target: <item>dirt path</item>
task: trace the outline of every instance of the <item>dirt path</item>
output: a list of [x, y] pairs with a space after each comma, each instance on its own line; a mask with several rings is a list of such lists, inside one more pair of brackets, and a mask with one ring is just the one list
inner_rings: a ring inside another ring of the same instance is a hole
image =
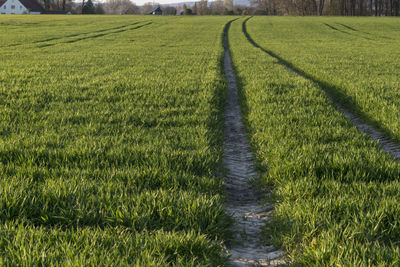
[[225, 138], [224, 148], [225, 152], [224, 161], [224, 165], [227, 170], [226, 182], [227, 202], [227, 212], [232, 215], [235, 221], [233, 231], [236, 233], [235, 244], [228, 249], [231, 254], [230, 264], [234, 266], [272, 266], [285, 263], [281, 259], [284, 253], [276, 249], [272, 246], [264, 246], [260, 240], [262, 228], [268, 220], [273, 209], [272, 203], [265, 203], [261, 204], [260, 201], [263, 197], [263, 193], [256, 190], [249, 182], [259, 175], [254, 168], [253, 154], [252, 156], [242, 120], [241, 112], [238, 100], [238, 92], [235, 75], [232, 66], [228, 43], [228, 39], [227, 34], [230, 26], [229, 22], [225, 28], [224, 41], [225, 54], [224, 59], [224, 68], [228, 83], [228, 93], [225, 114], [224, 116], [225, 120], [224, 132]]
[[[400, 145], [393, 140], [387, 137], [384, 133], [373, 126], [367, 123], [359, 116], [341, 104], [337, 101], [323, 88], [317, 84], [325, 93], [329, 98], [338, 110], [340, 110], [346, 117], [357, 129], [361, 131], [367, 135], [372, 139], [378, 141], [384, 151], [390, 154], [397, 159], [400, 160]], [[250, 43], [257, 48], [261, 49], [264, 52], [270, 56], [276, 58], [280, 63], [282, 65], [290, 71], [304, 78], [312, 81], [310, 78], [304, 75], [300, 72], [294, 69], [285, 63], [283, 59], [282, 59], [272, 52], [267, 50], [256, 43], [249, 35], [247, 31], [246, 24], [251, 17], [243, 22], [242, 26], [242, 30], [244, 34]]]

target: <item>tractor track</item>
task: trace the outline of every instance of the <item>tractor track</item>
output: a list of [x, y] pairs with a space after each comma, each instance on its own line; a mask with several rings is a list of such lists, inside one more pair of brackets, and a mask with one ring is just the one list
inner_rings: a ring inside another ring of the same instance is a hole
[[281, 58], [273, 52], [266, 49], [257, 44], [250, 36], [247, 31], [246, 23], [251, 17], [243, 21], [242, 30], [247, 39], [254, 47], [258, 48], [270, 56], [278, 60], [280, 64], [290, 71], [306, 79], [311, 81], [319, 87], [326, 95], [337, 109], [342, 112], [347, 119], [359, 130], [364, 133], [372, 139], [379, 142], [380, 146], [385, 152], [390, 154], [399, 161], [400, 159], [400, 144], [394, 140], [390, 138], [383, 132], [367, 122], [355, 113], [343, 105], [329, 92], [320, 84], [301, 71], [289, 65]]
[[41, 48], [58, 45], [61, 44], [69, 44], [90, 39], [95, 39], [101, 37], [107, 36], [108, 35], [120, 33], [138, 29], [149, 25], [153, 23], [151, 22], [147, 22], [149, 23], [141, 24], [141, 25], [129, 28], [121, 29], [114, 31], [93, 35], [82, 37], [75, 39], [57, 43], [45, 44], [37, 46], [37, 48]]
[[231, 255], [228, 263], [232, 266], [273, 266], [285, 263], [282, 259], [284, 252], [277, 249], [271, 245], [266, 245], [261, 241], [262, 229], [268, 221], [273, 211], [273, 203], [269, 202], [261, 203], [268, 193], [257, 190], [251, 182], [254, 178], [258, 177], [258, 173], [255, 169], [253, 157], [247, 138], [245, 129], [242, 119], [241, 111], [238, 99], [238, 91], [235, 74], [233, 70], [228, 41], [228, 33], [230, 25], [232, 21], [225, 25], [224, 34], [224, 69], [228, 84], [228, 93], [226, 102], [224, 132], [225, 139], [224, 146], [224, 166], [227, 171], [225, 186], [226, 186], [227, 201], [226, 205], [227, 211], [233, 218], [235, 222], [232, 230], [235, 235], [233, 244], [227, 249]]
[[96, 30], [97, 31], [92, 31], [80, 33], [76, 33], [63, 36], [59, 37], [55, 37], [42, 40], [40, 40], [33, 42], [34, 44], [38, 43], [42, 43], [51, 41], [55, 40], [59, 40], [67, 38], [76, 37], [84, 35], [99, 33], [108, 32], [106, 31], [116, 30], [132, 26], [136, 25], [142, 22], [134, 22], [136, 23], [132, 23], [119, 26], [111, 28]]
[[[42, 48], [54, 46], [61, 44], [68, 44], [77, 42], [89, 39], [93, 39], [113, 34], [139, 29], [146, 26], [152, 24], [152, 21], [141, 21], [133, 23], [127, 24], [116, 27], [87, 32], [79, 33], [72, 34], [64, 36], [50, 38], [42, 40], [35, 41], [29, 44], [23, 43], [18, 43], [4, 46], [0, 46], [0, 48], [7, 48], [12, 47], [14, 48], [19, 46], [28, 45], [33, 45], [32, 49], [33, 48]], [[62, 42], [48, 43], [52, 41], [57, 41], [60, 40]], [[64, 40], [73, 37], [78, 37], [70, 40]], [[129, 27], [134, 26], [136, 27]]]

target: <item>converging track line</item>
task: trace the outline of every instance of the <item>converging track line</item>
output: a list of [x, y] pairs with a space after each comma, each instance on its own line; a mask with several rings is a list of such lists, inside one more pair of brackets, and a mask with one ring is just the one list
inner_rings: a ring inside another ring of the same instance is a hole
[[361, 117], [343, 105], [338, 101], [324, 88], [314, 80], [310, 77], [300, 70], [296, 69], [292, 66], [290, 66], [281, 58], [273, 52], [266, 49], [257, 44], [250, 36], [247, 31], [246, 22], [253, 17], [250, 17], [243, 21], [242, 26], [242, 30], [248, 41], [255, 47], [260, 49], [267, 54], [272, 57], [278, 60], [280, 64], [286, 68], [290, 71], [306, 79], [311, 81], [324, 91], [335, 107], [344, 114], [347, 119], [359, 130], [367, 135], [372, 139], [378, 141], [383, 150], [391, 155], [398, 160], [400, 160], [400, 145], [394, 140], [390, 138], [380, 130], [364, 121]]
[[58, 43], [49, 44], [45, 44], [37, 46], [37, 48], [41, 48], [58, 45], [61, 44], [69, 44], [90, 39], [94, 39], [105, 36], [133, 30], [139, 29], [148, 25], [152, 24], [152, 22], [149, 22], [144, 24], [130, 28], [122, 29], [110, 32], [102, 33], [88, 36], [66, 41]]
[[224, 33], [224, 69], [228, 84], [228, 93], [226, 102], [224, 132], [225, 139], [224, 146], [224, 165], [227, 170], [226, 181], [227, 205], [227, 212], [232, 215], [235, 222], [232, 230], [235, 234], [235, 243], [228, 249], [231, 255], [229, 264], [233, 266], [272, 266], [285, 263], [281, 259], [284, 253], [272, 246], [264, 246], [260, 238], [262, 230], [271, 215], [273, 208], [272, 203], [260, 204], [260, 200], [266, 197], [249, 183], [252, 179], [258, 176], [258, 174], [254, 167], [253, 156], [247, 138], [245, 128], [242, 121], [241, 111], [238, 99], [238, 91], [235, 74], [233, 70], [228, 41], [228, 33], [232, 20], [225, 26]]
[[[37, 44], [44, 43], [52, 41], [61, 40], [67, 38], [76, 37], [84, 35], [98, 33], [125, 28], [131, 26], [141, 23], [141, 21], [133, 23], [132, 23], [119, 26], [110, 28], [97, 30], [93, 31], [77, 33], [67, 35], [63, 36], [49, 38], [42, 40], [33, 41], [31, 44]], [[17, 43], [8, 45], [2, 46], [0, 46], [0, 48], [12, 47], [23, 46], [21, 45], [26, 45], [26, 43]]]

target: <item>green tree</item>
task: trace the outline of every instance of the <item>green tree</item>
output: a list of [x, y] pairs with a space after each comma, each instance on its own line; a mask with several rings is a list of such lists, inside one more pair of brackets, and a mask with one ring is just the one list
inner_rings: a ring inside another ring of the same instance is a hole
[[96, 14], [96, 11], [93, 3], [92, 0], [88, 0], [84, 5], [82, 9], [82, 14]]
[[184, 9], [184, 15], [192, 15], [192, 10], [188, 8], [186, 4], [185, 3], [183, 7]]

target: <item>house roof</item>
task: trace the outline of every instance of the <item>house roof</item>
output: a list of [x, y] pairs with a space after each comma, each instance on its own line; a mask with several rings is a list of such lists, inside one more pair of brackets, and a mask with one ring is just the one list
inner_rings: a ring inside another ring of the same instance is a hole
[[[27, 9], [32, 12], [43, 12], [45, 11], [43, 7], [35, 0], [19, 0], [23, 6]], [[0, 0], [0, 7], [5, 3], [8, 1], [6, 0]]]
[[43, 7], [35, 0], [19, 0], [29, 11], [34, 12], [43, 12], [45, 11]]

